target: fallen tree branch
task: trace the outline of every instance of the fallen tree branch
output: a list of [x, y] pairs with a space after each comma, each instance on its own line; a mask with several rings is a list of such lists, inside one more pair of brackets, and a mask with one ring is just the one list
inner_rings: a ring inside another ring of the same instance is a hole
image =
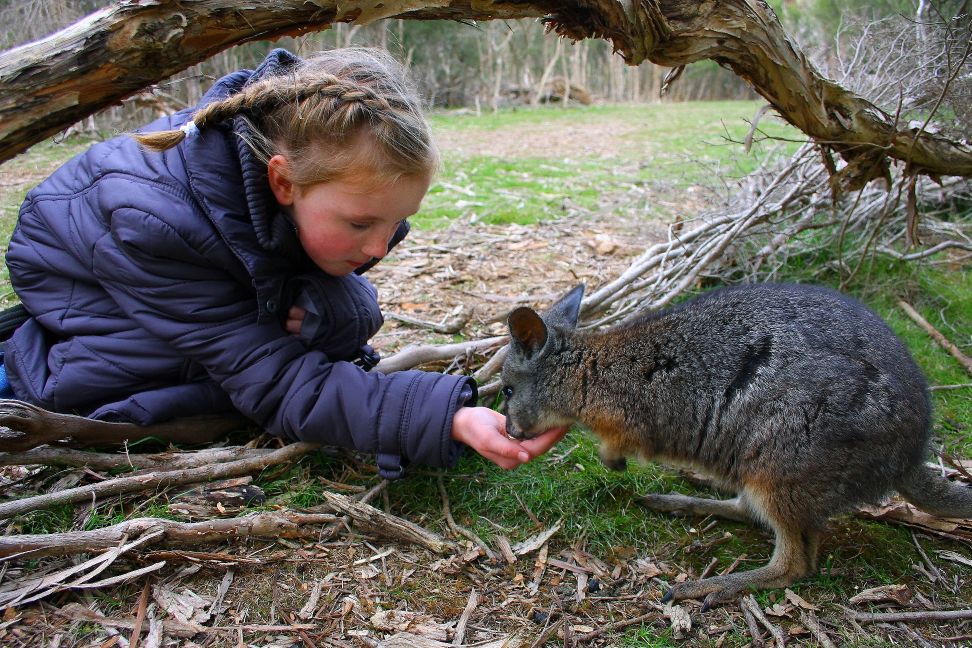
[[145, 534], [158, 533], [158, 537], [148, 544], [164, 543], [168, 545], [194, 545], [236, 538], [255, 538], [271, 540], [302, 537], [307, 526], [331, 523], [336, 519], [336, 515], [325, 513], [263, 512], [236, 518], [216, 519], [190, 523], [158, 518], [137, 518], [96, 530], [46, 534], [32, 534], [0, 536], [0, 560], [24, 557], [62, 556], [108, 550], [116, 546], [126, 537], [139, 537]]
[[898, 622], [921, 621], [943, 621], [967, 619], [972, 619], [972, 609], [948, 610], [938, 610], [911, 612], [871, 613], [858, 612], [845, 607], [846, 613], [857, 621], [870, 622]]
[[356, 501], [351, 498], [335, 493], [325, 492], [324, 497], [335, 510], [348, 516], [359, 526], [366, 531], [387, 538], [398, 539], [413, 544], [419, 545], [439, 554], [451, 553], [458, 550], [458, 546], [442, 537], [407, 520], [384, 512], [372, 506]]
[[85, 467], [95, 470], [109, 470], [127, 467], [138, 469], [149, 469], [164, 468], [168, 470], [177, 470], [210, 465], [243, 459], [265, 456], [274, 450], [264, 448], [260, 449], [235, 446], [226, 448], [214, 448], [188, 452], [173, 451], [151, 454], [127, 453], [101, 453], [54, 447], [41, 447], [18, 453], [0, 453], [0, 466], [23, 465], [37, 465]]
[[177, 485], [222, 479], [257, 473], [269, 466], [289, 462], [320, 448], [319, 444], [298, 442], [261, 456], [207, 466], [182, 470], [144, 473], [140, 475], [117, 478], [98, 483], [0, 503], [0, 518], [7, 518], [30, 511], [62, 504], [96, 500], [98, 498], [133, 492], [157, 489]]
[[95, 445], [119, 445], [141, 439], [156, 438], [172, 443], [201, 444], [211, 442], [224, 437], [228, 432], [251, 426], [253, 422], [237, 412], [218, 415], [204, 415], [178, 418], [146, 426], [141, 426], [133, 423], [103, 421], [75, 415], [49, 411], [28, 402], [14, 399], [0, 399], [0, 452], [22, 452], [45, 444], [77, 447]]
[[508, 336], [497, 336], [480, 340], [444, 345], [431, 345], [409, 346], [392, 356], [382, 359], [375, 368], [385, 374], [419, 366], [430, 362], [450, 360], [455, 357], [469, 353], [479, 353], [508, 342]]

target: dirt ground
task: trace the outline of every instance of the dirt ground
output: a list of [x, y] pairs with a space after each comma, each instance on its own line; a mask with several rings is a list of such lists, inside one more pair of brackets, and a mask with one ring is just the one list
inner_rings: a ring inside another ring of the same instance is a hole
[[441, 150], [463, 157], [471, 157], [477, 155], [488, 155], [504, 158], [549, 156], [554, 150], [557, 157], [572, 158], [619, 156], [634, 151], [637, 146], [631, 135], [642, 130], [628, 120], [601, 116], [597, 120], [585, 123], [583, 129], [556, 127], [541, 123], [504, 126], [502, 138], [491, 132], [460, 130], [444, 131], [436, 135]]

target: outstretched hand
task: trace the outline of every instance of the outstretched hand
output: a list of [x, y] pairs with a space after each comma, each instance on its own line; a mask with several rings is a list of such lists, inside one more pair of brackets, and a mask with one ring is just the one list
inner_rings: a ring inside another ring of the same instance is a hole
[[561, 440], [567, 431], [567, 427], [553, 428], [532, 439], [522, 441], [510, 439], [506, 434], [505, 416], [487, 407], [462, 407], [454, 415], [452, 429], [452, 438], [473, 448], [476, 452], [504, 469], [513, 469], [543, 454]]

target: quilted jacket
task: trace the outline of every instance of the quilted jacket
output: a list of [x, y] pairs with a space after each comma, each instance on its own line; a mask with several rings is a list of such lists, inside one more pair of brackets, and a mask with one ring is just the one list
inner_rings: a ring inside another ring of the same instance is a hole
[[[238, 410], [268, 431], [282, 437], [348, 447], [375, 454], [383, 476], [398, 477], [408, 462], [444, 467], [454, 462], [460, 446], [449, 438], [454, 410], [475, 397], [475, 385], [470, 378], [411, 370], [386, 375], [366, 371], [352, 362], [382, 322], [373, 286], [358, 273], [334, 278], [317, 269], [302, 249], [290, 220], [278, 207], [267, 184], [266, 171], [243, 142], [246, 124], [240, 119], [206, 127], [166, 153], [145, 152], [127, 135], [98, 144], [65, 164], [26, 196], [6, 257], [13, 287], [32, 317], [6, 342], [6, 369], [16, 396], [51, 410], [146, 425], [175, 417]], [[217, 81], [199, 105], [236, 92], [250, 80], [286, 71], [300, 60], [283, 50], [274, 50], [256, 71], [240, 70]], [[281, 324], [292, 303], [308, 309], [302, 339], [287, 334]], [[179, 128], [198, 106], [154, 122], [144, 130]], [[389, 245], [396, 244], [408, 229], [403, 226]]]

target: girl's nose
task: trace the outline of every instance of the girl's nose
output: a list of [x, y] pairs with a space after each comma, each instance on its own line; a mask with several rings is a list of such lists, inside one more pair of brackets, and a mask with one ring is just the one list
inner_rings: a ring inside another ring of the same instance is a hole
[[388, 238], [384, 236], [384, 233], [379, 235], [370, 237], [362, 249], [363, 252], [370, 257], [378, 258], [382, 258], [387, 254], [388, 244]]

